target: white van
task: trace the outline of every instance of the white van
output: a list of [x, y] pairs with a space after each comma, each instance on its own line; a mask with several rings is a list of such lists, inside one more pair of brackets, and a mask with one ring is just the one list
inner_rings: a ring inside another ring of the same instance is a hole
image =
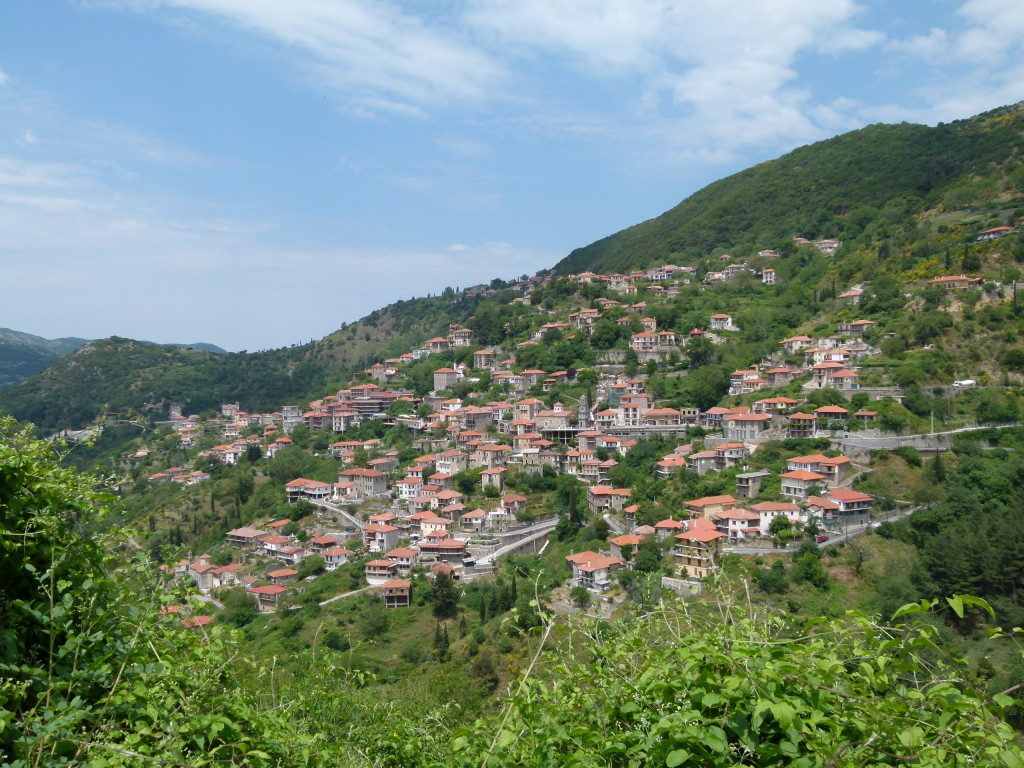
[[968, 388], [976, 386], [976, 381], [968, 379], [969, 380], [962, 380], [954, 381], [952, 385], [953, 388]]

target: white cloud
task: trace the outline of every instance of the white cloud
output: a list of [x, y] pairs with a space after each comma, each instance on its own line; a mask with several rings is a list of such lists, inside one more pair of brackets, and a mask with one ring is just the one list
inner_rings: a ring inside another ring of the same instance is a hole
[[[728, 162], [744, 148], [789, 146], [826, 135], [829, 126], [848, 122], [838, 115], [822, 115], [813, 92], [798, 86], [798, 57], [811, 51], [838, 54], [879, 46], [886, 36], [880, 31], [857, 28], [855, 22], [861, 8], [851, 0], [823, 3], [800, 0], [736, 0], [725, 7], [717, 0], [696, 0], [680, 5], [654, 0], [520, 0], [514, 4], [495, 0], [471, 0], [468, 19], [524, 58], [527, 51], [565, 57], [586, 76], [596, 68], [607, 83], [615, 79], [634, 85], [633, 120], [610, 116], [596, 121], [602, 134], [636, 135], [637, 129], [661, 140], [667, 153], [685, 161]], [[567, 123], [588, 125], [586, 116]], [[821, 116], [829, 117], [827, 126], [817, 122]]]
[[886, 45], [887, 49], [905, 53], [913, 57], [919, 58], [929, 62], [939, 62], [944, 57], [949, 55], [950, 44], [946, 30], [940, 28], [932, 27], [927, 35], [916, 35], [904, 40], [892, 40]]
[[417, 16], [401, 4], [350, 0], [166, 0], [129, 3], [140, 10], [151, 10], [158, 6], [195, 11], [214, 16], [300, 51], [305, 65], [319, 79], [352, 97], [351, 109], [370, 115], [382, 112], [418, 113], [424, 105], [451, 104], [463, 100], [484, 99], [503, 76], [501, 68], [450, 25], [432, 24], [426, 16]]

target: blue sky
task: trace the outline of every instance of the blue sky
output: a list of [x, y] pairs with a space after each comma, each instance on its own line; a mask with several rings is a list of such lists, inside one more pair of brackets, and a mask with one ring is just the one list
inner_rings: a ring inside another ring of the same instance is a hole
[[5, 0], [0, 30], [0, 325], [48, 337], [120, 335], [163, 342], [213, 342], [231, 350], [271, 348], [318, 338], [388, 302], [548, 268], [574, 248], [661, 213], [709, 182], [802, 145], [874, 122], [946, 122], [1024, 99], [1024, 4], [1016, 0], [686, 0], [489, 0], [378, 2], [344, 0]]

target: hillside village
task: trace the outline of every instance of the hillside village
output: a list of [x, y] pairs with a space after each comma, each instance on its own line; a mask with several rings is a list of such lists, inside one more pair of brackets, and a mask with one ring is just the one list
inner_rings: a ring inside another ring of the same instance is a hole
[[[486, 331], [476, 316], [404, 353], [372, 364], [350, 386], [303, 405], [285, 405], [273, 413], [246, 413], [234, 402], [204, 419], [172, 407], [169, 424], [181, 450], [192, 462], [148, 474], [148, 482], [196, 485], [210, 480], [210, 467], [268, 460], [312, 443], [337, 467], [336, 479], [293, 477], [274, 491], [296, 515], [254, 521], [223, 532], [231, 562], [204, 555], [166, 566], [176, 579], [191, 579], [204, 594], [244, 587], [268, 613], [319, 573], [357, 567], [361, 584], [376, 587], [386, 608], [410, 606], [413, 574], [469, 581], [491, 574], [495, 559], [524, 541], [535, 550], [564, 526], [604, 520], [607, 532], [588, 550], [565, 555], [565, 584], [614, 596], [618, 574], [641, 568], [658, 573], [675, 589], [691, 589], [717, 572], [725, 553], [755, 552], [861, 532], [895, 510], [892, 495], [858, 489], [870, 472], [870, 440], [880, 444], [907, 431], [898, 418], [908, 388], [864, 368], [895, 333], [881, 334], [878, 321], [857, 316], [865, 285], [834, 294], [838, 320], [814, 336], [792, 327], [773, 353], [729, 374], [707, 407], [683, 406], [670, 396], [672, 379], [686, 382], [688, 371], [741, 341], [743, 329], [725, 299], [690, 327], [658, 327], [683, 290], [708, 302], [743, 280], [749, 290], [781, 290], [777, 252], [763, 249], [747, 263], [722, 255], [705, 271], [668, 264], [628, 274], [537, 276], [502, 286], [468, 289], [505, 299], [518, 333], [501, 344], [481, 343], [476, 330]], [[981, 278], [942, 274], [913, 286], [915, 293], [941, 292], [947, 303], [967, 290], [1008, 297], [997, 284], [983, 288]], [[553, 351], [566, 344], [577, 345], [565, 368], [535, 367], [538, 350]], [[585, 510], [553, 508], [547, 494], [562, 477]], [[826, 260], [843, 244], [834, 240], [794, 243]], [[974, 380], [943, 388], [946, 401], [976, 398]], [[150, 451], [143, 447], [127, 459], [148, 464]], [[584, 348], [593, 364], [574, 368]], [[1010, 230], [979, 235], [979, 241], [997, 239]], [[690, 488], [708, 491], [704, 496], [683, 497]], [[552, 307], [551, 295], [556, 289], [564, 299]]]

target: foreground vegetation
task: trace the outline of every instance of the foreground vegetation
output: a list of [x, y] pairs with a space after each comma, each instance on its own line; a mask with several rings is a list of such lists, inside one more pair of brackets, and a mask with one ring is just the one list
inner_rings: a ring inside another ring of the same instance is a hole
[[[1024, 764], [1003, 715], [1012, 698], [983, 692], [966, 666], [948, 653], [928, 603], [903, 607], [887, 627], [860, 615], [807, 622], [764, 610], [724, 587], [712, 601], [632, 613], [626, 621], [557, 620], [526, 592], [501, 622], [513, 625], [521, 664], [492, 715], [472, 701], [469, 685], [495, 685], [452, 677], [439, 659], [434, 672], [397, 681], [385, 693], [370, 674], [345, 662], [350, 652], [315, 642], [294, 646], [288, 666], [248, 654], [243, 634], [227, 625], [189, 630], [163, 610], [180, 600], [129, 536], [85, 537], [81, 530], [110, 505], [88, 477], [60, 467], [52, 448], [5, 421], [0, 442], [0, 539], [5, 584], [0, 610], [4, 654], [0, 669], [0, 749], [14, 766], [99, 765], [340, 765], [347, 766], [594, 765], [853, 765], [901, 763], [917, 765]], [[982, 602], [965, 598], [948, 601], [957, 617], [979, 617]]]

